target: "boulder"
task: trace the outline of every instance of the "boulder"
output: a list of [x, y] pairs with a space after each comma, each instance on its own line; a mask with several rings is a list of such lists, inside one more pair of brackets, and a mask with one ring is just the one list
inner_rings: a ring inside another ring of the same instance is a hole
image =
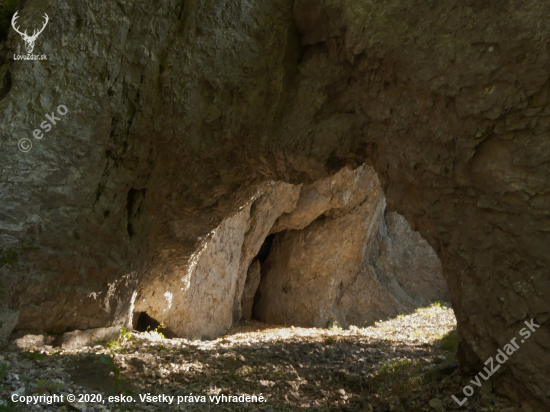
[[50, 336], [44, 333], [36, 333], [34, 334], [27, 334], [14, 340], [14, 344], [19, 348], [27, 349], [32, 348], [38, 348], [42, 347], [46, 345], [51, 345], [55, 340], [55, 336]]
[[120, 337], [120, 327], [112, 326], [112, 327], [88, 329], [89, 330], [77, 330], [65, 333], [62, 337], [61, 344], [62, 349], [76, 349], [89, 346], [94, 346], [102, 341], [105, 342], [116, 340]]

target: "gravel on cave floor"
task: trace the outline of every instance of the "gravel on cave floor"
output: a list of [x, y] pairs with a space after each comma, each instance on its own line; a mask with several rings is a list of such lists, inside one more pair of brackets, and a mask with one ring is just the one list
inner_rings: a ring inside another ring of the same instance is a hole
[[[45, 347], [23, 350], [11, 345], [0, 349], [0, 410], [43, 411], [110, 411], [125, 410], [148, 411], [440, 411], [454, 410], [510, 412], [529, 412], [529, 405], [519, 406], [492, 392], [490, 381], [484, 382], [461, 408], [450, 395], [463, 399], [462, 389], [473, 376], [462, 376], [456, 366], [456, 320], [452, 309], [440, 304], [435, 304], [427, 308], [364, 328], [348, 330], [273, 326], [254, 321], [242, 323], [223, 337], [209, 341], [178, 339], [164, 339], [156, 333], [132, 333], [131, 338], [118, 346], [114, 343], [72, 350]], [[54, 402], [48, 405], [44, 398], [36, 404], [13, 404], [8, 401], [14, 393], [29, 396], [65, 395], [63, 402]], [[264, 402], [239, 402], [240, 395], [263, 396]], [[132, 396], [133, 402], [108, 401], [117, 393]], [[139, 396], [174, 396], [172, 403], [162, 399], [143, 401]], [[86, 395], [101, 394], [101, 402], [78, 402], [80, 396], [84, 401]], [[70, 403], [66, 398], [70, 394], [75, 395], [77, 402]]]

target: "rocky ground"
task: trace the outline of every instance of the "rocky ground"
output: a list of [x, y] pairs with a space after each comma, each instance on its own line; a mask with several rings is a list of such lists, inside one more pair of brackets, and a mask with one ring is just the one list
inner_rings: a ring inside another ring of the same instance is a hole
[[[456, 361], [456, 322], [452, 308], [435, 304], [408, 315], [378, 323], [368, 328], [344, 330], [330, 324], [324, 329], [271, 326], [252, 321], [239, 326], [223, 337], [213, 341], [190, 341], [183, 339], [166, 339], [156, 331], [123, 335], [118, 342], [103, 342], [93, 347], [59, 351], [49, 346], [23, 350], [12, 344], [2, 348], [0, 354], [0, 411], [108, 411], [125, 410], [148, 411], [207, 411], [211, 410], [250, 411], [438, 411], [454, 410], [510, 412], [530, 412], [529, 405], [515, 405], [493, 394], [489, 382], [476, 391], [461, 408], [450, 396], [463, 400], [462, 389], [469, 377], [460, 376]], [[13, 403], [8, 400], [21, 396], [44, 396], [29, 404]], [[64, 396], [48, 405], [48, 395]], [[110, 398], [118, 394], [125, 395], [124, 401]], [[243, 396], [257, 396], [246, 403]], [[69, 395], [75, 395], [75, 402], [68, 402]]]

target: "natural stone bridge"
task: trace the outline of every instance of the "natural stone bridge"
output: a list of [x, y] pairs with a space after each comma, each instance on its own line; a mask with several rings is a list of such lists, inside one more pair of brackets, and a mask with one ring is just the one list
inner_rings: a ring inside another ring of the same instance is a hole
[[[550, 406], [549, 346], [550, 240], [550, 92], [549, 3], [531, 0], [517, 4], [511, 1], [337, 0], [207, 1], [105, 2], [22, 1], [19, 24], [32, 28], [46, 12], [51, 19], [34, 47], [49, 58], [42, 61], [12, 60], [24, 45], [14, 32], [0, 42], [0, 232], [3, 333], [25, 329], [82, 334], [84, 330], [131, 325], [143, 313], [168, 326], [177, 336], [216, 337], [242, 317], [307, 326], [323, 324], [330, 315], [343, 324], [365, 323], [401, 312], [448, 291], [459, 323], [461, 367], [476, 370], [515, 336], [523, 323], [532, 319], [541, 326], [493, 377], [495, 387], [515, 399], [528, 399], [542, 409]], [[41, 140], [32, 131], [61, 104], [69, 110]], [[33, 148], [25, 154], [17, 149], [19, 139], [30, 139]]]

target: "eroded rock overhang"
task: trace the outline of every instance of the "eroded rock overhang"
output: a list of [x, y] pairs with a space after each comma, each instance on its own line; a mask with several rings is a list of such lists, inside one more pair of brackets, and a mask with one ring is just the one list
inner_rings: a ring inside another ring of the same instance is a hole
[[[134, 311], [143, 312], [163, 323], [177, 335], [188, 338], [213, 338], [226, 332], [237, 320], [253, 317], [264, 322], [285, 325], [324, 327], [331, 321], [343, 326], [362, 326], [404, 312], [433, 299], [447, 299], [448, 295], [439, 260], [429, 245], [409, 227], [404, 218], [394, 213], [385, 213], [385, 198], [376, 173], [370, 166], [363, 165], [356, 169], [345, 168], [333, 175], [306, 185], [272, 182], [262, 185], [252, 199], [232, 216], [225, 219], [203, 242], [190, 258], [182, 257], [181, 261], [172, 260], [173, 266], [162, 265], [162, 275], [152, 267], [141, 281]], [[258, 256], [267, 238], [270, 245], [265, 257]]]

